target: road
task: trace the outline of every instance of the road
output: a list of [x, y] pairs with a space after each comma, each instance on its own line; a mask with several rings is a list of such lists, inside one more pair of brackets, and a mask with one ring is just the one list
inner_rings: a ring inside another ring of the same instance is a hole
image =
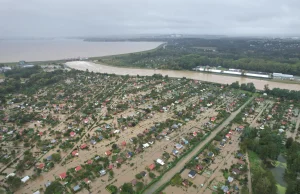
[[158, 188], [159, 188], [166, 183], [169, 182], [174, 175], [179, 172], [184, 168], [185, 164], [189, 162], [205, 145], [206, 144], [212, 140], [219, 132], [223, 130], [223, 128], [227, 126], [237, 115], [246, 105], [252, 101], [254, 97], [251, 97], [249, 100], [236, 111], [232, 113], [231, 114], [222, 124], [218, 127], [202, 142], [195, 148], [186, 156], [181, 159], [176, 165], [175, 167], [174, 167], [164, 174], [160, 180], [152, 185], [146, 190], [143, 192], [146, 194], [152, 194], [156, 192]]

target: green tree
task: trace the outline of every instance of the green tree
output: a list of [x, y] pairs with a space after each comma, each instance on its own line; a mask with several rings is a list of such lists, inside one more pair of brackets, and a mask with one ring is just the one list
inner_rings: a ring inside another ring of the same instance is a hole
[[53, 161], [58, 162], [61, 160], [61, 157], [60, 153], [56, 153], [52, 154], [52, 157]]
[[47, 187], [44, 193], [45, 194], [60, 194], [64, 193], [64, 187], [60, 182], [56, 181], [55, 181], [51, 183], [50, 186]]
[[8, 176], [7, 183], [9, 186], [9, 188], [13, 191], [17, 190], [22, 184], [21, 179], [19, 177], [15, 176], [10, 176], [9, 178]]

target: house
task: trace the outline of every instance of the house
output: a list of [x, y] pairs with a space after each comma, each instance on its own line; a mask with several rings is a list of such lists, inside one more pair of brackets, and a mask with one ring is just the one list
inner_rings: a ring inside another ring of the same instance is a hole
[[37, 191], [32, 194], [40, 194], [40, 191], [38, 189]]
[[213, 122], [215, 122], [216, 118], [217, 117], [211, 117], [210, 121]]
[[101, 170], [100, 172], [99, 170], [100, 176], [104, 176], [106, 173], [106, 171], [105, 170]]
[[81, 166], [77, 166], [75, 169], [76, 172], [80, 171], [82, 168]]
[[163, 160], [159, 159], [157, 159], [156, 162], [161, 165], [163, 166], [165, 164]]
[[126, 142], [124, 141], [120, 144], [124, 147], [126, 146]]
[[196, 169], [199, 171], [203, 170], [204, 168], [202, 165], [198, 164], [197, 166], [196, 164]]
[[195, 178], [196, 174], [196, 171], [192, 170], [191, 170], [188, 175], [190, 178]]
[[132, 186], [135, 186], [137, 184], [137, 180], [135, 179], [134, 178], [131, 182]]
[[238, 160], [238, 162], [237, 163], [241, 165], [245, 165], [245, 162], [242, 160]]
[[143, 177], [144, 177], [148, 174], [144, 171], [143, 171], [139, 174]]
[[47, 161], [51, 161], [52, 159], [52, 155], [48, 156], [46, 159]]
[[60, 179], [62, 180], [66, 178], [67, 177], [67, 173], [65, 171], [63, 174], [62, 172], [59, 176]]
[[146, 144], [143, 144], [143, 147], [144, 149], [149, 147], [150, 145], [148, 143], [144, 143]]
[[70, 131], [70, 137], [75, 137], [76, 135], [76, 133], [72, 131], [71, 133]]
[[109, 150], [105, 152], [106, 157], [107, 156], [109, 156], [113, 153]]
[[238, 175], [242, 172], [241, 171], [235, 168], [234, 169], [233, 167], [232, 172], [234, 175]]
[[175, 149], [172, 151], [172, 153], [175, 157], [176, 156], [178, 155], [179, 151]]
[[26, 176], [22, 178], [21, 181], [22, 183], [26, 183], [30, 178], [29, 176]]
[[48, 181], [44, 184], [46, 188], [50, 186], [52, 184], [50, 183], [52, 182]]
[[131, 158], [133, 155], [133, 153], [131, 152], [127, 152], [126, 157], [127, 158]]
[[240, 126], [235, 129], [236, 131], [240, 131], [244, 129], [244, 126]]
[[93, 139], [89, 142], [93, 145], [95, 145], [97, 142]]
[[73, 157], [78, 156], [79, 156], [78, 150], [74, 150], [72, 153], [72, 155]]
[[124, 159], [122, 158], [118, 158], [116, 161], [117, 164], [122, 164], [124, 161]]
[[89, 165], [93, 163], [93, 161], [92, 160], [88, 160], [86, 163], [86, 164], [90, 164]]
[[73, 187], [73, 191], [76, 192], [80, 190], [80, 186], [78, 185], [77, 185]]
[[157, 166], [153, 163], [150, 165], [149, 164], [149, 169], [152, 170]]
[[231, 134], [227, 133], [229, 134], [227, 134], [224, 136], [228, 139], [231, 139]]
[[37, 165], [36, 166], [37, 169], [42, 169], [40, 170], [44, 169], [45, 165], [44, 163], [41, 163]]
[[220, 188], [222, 189], [224, 193], [228, 193], [229, 189], [229, 187], [224, 185]]
[[175, 146], [177, 150], [179, 150], [183, 148], [183, 145], [182, 145], [178, 143], [176, 143]]
[[237, 158], [242, 159], [244, 158], [244, 155], [241, 153], [237, 153], [236, 156]]
[[87, 144], [82, 144], [80, 147], [80, 149], [84, 149], [88, 147]]
[[234, 178], [229, 176], [227, 180], [228, 180], [229, 183], [233, 182]]
[[112, 164], [111, 163], [108, 167], [109, 170], [113, 169], [114, 165]]
[[186, 187], [190, 186], [189, 185], [189, 181], [186, 179], [185, 178], [182, 182], [182, 185]]
[[91, 182], [87, 177], [86, 179], [85, 177], [84, 182], [87, 184], [91, 183]]
[[210, 157], [214, 157], [214, 153], [213, 152], [209, 152], [208, 155]]

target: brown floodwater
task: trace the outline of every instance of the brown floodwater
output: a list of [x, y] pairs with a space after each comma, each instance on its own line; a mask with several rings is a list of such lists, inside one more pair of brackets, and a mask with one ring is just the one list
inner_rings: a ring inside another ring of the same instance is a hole
[[162, 74], [163, 76], [167, 75], [170, 77], [180, 78], [184, 77], [203, 81], [210, 82], [225, 84], [230, 84], [236, 81], [240, 83], [250, 83], [250, 82], [254, 83], [256, 88], [263, 91], [265, 85], [269, 85], [270, 88], [277, 88], [295, 90], [300, 90], [300, 84], [292, 84], [270, 81], [272, 80], [255, 79], [246, 77], [232, 76], [228, 76], [216, 74], [206, 73], [191, 71], [166, 70], [147, 69], [131, 68], [126, 68], [110, 66], [98, 64], [92, 62], [78, 61], [65, 63], [71, 68], [80, 70], [84, 70], [88, 69], [90, 71], [105, 73], [121, 75], [131, 75], [150, 76], [154, 74]]
[[158, 42], [88, 42], [78, 39], [39, 39], [35, 40], [0, 40], [0, 63], [11, 62], [17, 62], [22, 60], [29, 61], [37, 61], [58, 60], [70, 58], [85, 57], [94, 57], [112, 55], [129, 53], [142, 51], [146, 50], [150, 50], [157, 47], [162, 43]]

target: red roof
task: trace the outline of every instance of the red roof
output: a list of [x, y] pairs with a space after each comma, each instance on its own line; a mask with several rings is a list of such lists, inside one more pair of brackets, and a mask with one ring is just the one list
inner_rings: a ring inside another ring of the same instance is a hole
[[111, 163], [108, 167], [108, 169], [112, 170], [111, 169], [113, 168], [113, 165]]
[[74, 150], [72, 153], [72, 156], [78, 156], [78, 150]]
[[81, 166], [77, 166], [75, 169], [76, 172], [82, 169], [82, 167]]
[[213, 123], [216, 119], [216, 117], [213, 117], [210, 119]]
[[43, 135], [43, 132], [39, 132], [38, 135], [41, 136]]
[[126, 146], [126, 142], [124, 140], [121, 144], [122, 146]]
[[87, 148], [87, 144], [83, 144], [79, 147], [82, 149], [83, 149]]
[[155, 164], [154, 163], [150, 165], [149, 168], [151, 170], [153, 170], [155, 168]]
[[86, 184], [89, 184], [91, 181], [87, 178], [84, 179], [84, 180]]
[[36, 166], [38, 169], [43, 169], [45, 166], [45, 164], [43, 163], [39, 164]]
[[59, 175], [60, 179], [65, 179], [67, 177], [67, 173], [65, 172], [63, 173], [62, 173]]
[[70, 131], [70, 136], [73, 137], [77, 134], [76, 133], [72, 131], [71, 133]]
[[94, 163], [93, 162], [92, 160], [89, 160], [85, 163], [90, 164]]
[[113, 153], [109, 150], [105, 152], [106, 157], [107, 156], [109, 156]]

